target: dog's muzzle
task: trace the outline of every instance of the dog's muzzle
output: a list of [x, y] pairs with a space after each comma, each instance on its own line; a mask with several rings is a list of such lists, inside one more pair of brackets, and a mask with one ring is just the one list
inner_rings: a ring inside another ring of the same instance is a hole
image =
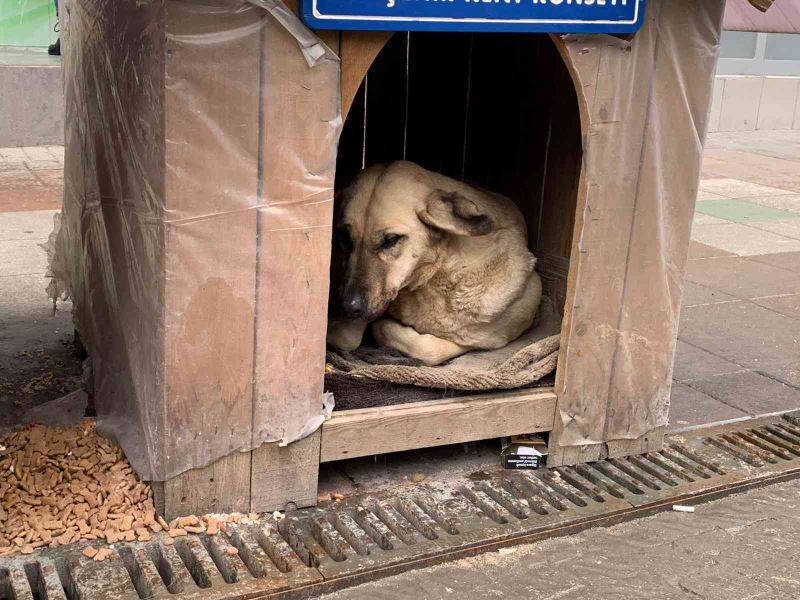
[[360, 318], [364, 316], [366, 312], [367, 304], [366, 298], [364, 294], [360, 292], [355, 292], [346, 295], [343, 299], [343, 310], [344, 314], [347, 318], [354, 319]]

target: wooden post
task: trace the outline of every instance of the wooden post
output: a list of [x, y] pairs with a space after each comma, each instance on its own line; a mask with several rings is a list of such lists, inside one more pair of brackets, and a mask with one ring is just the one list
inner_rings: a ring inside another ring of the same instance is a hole
[[653, 0], [649, 5], [644, 25], [629, 44], [608, 39], [577, 39], [558, 43], [572, 71], [581, 102], [585, 145], [566, 304], [556, 385], [558, 404], [548, 465], [570, 464], [657, 450], [662, 446], [668, 408], [672, 365], [677, 332], [683, 275], [689, 244], [689, 236], [716, 58], [712, 52], [700, 55], [686, 40], [699, 39], [713, 46], [719, 39], [724, 1], [716, 0], [700, 7], [689, 0]]

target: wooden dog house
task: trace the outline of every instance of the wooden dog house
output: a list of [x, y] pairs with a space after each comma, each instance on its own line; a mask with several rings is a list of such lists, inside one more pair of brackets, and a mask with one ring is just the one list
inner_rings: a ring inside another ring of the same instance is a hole
[[[644, 27], [629, 39], [603, 35], [466, 34], [351, 32], [310, 33], [281, 3], [264, 0], [162, 0], [155, 2], [76, 0], [66, 4], [67, 145], [64, 225], [60, 241], [76, 307], [76, 322], [92, 356], [100, 429], [117, 438], [137, 471], [154, 482], [159, 508], [167, 515], [237, 510], [260, 511], [315, 504], [318, 464], [338, 459], [532, 432], [549, 432], [549, 466], [659, 450], [666, 421], [680, 300], [724, 1], [648, 0]], [[524, 211], [546, 289], [563, 309], [559, 362], [553, 386], [326, 414], [322, 402], [334, 181], [372, 161], [409, 157], [448, 174], [468, 176], [513, 198]]]

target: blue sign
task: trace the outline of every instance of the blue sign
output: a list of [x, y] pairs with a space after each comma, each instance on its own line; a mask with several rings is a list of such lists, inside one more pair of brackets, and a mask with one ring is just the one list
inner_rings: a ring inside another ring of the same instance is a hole
[[632, 33], [640, 28], [644, 18], [645, 0], [303, 0], [303, 20], [310, 27], [320, 29], [407, 31], [542, 32]]

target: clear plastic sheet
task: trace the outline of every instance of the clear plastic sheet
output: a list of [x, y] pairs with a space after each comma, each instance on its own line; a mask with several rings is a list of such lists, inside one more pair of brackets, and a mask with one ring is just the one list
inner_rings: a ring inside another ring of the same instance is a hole
[[[282, 4], [273, 0], [178, 0], [143, 2], [132, 0], [65, 0], [63, 22], [66, 103], [65, 201], [58, 246], [65, 265], [58, 277], [70, 281], [77, 327], [92, 357], [99, 430], [117, 439], [133, 466], [147, 480], [162, 481], [235, 452], [252, 450], [265, 442], [289, 443], [316, 430], [331, 411], [322, 389], [327, 288], [327, 264], [304, 266], [304, 256], [329, 255], [336, 147], [341, 126], [338, 83], [339, 59]], [[279, 329], [312, 337], [297, 347], [269, 331]], [[319, 377], [304, 377], [305, 364], [314, 364]], [[288, 283], [278, 291], [269, 286], [277, 278]]]
[[557, 385], [559, 400], [556, 425], [560, 447], [607, 444], [607, 454], [637, 452], [636, 447], [614, 442], [638, 440], [667, 424], [673, 360], [678, 328], [683, 283], [719, 42], [724, 1], [648, 0], [645, 24], [631, 41], [605, 36], [565, 36], [565, 51], [582, 95], [584, 130], [584, 159], [581, 188], [586, 200], [577, 220], [570, 281], [574, 293], [566, 311]]

